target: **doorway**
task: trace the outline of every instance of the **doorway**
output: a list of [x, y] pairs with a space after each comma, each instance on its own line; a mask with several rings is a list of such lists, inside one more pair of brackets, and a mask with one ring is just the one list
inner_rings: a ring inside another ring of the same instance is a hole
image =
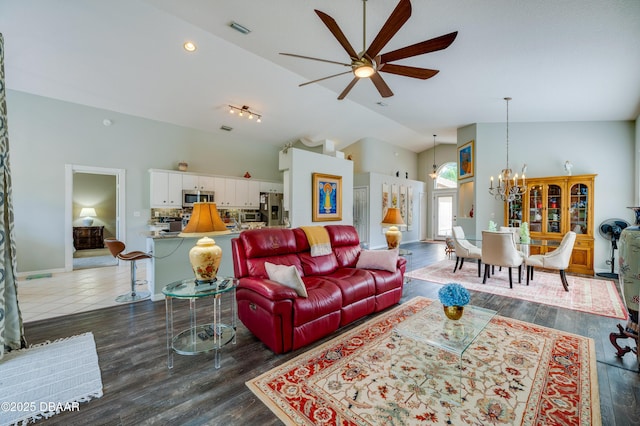
[[[124, 241], [125, 175], [126, 170], [76, 165], [65, 165], [65, 271], [95, 267], [117, 265], [117, 261], [104, 247], [103, 240], [107, 237], [113, 237]], [[85, 207], [92, 211], [91, 216], [87, 217], [80, 217], [87, 213]]]
[[455, 223], [455, 207], [457, 204], [457, 195], [456, 191], [446, 190], [435, 191], [434, 200], [434, 215], [433, 220], [435, 225], [434, 228], [434, 240], [444, 240], [447, 236], [451, 235], [451, 230]]

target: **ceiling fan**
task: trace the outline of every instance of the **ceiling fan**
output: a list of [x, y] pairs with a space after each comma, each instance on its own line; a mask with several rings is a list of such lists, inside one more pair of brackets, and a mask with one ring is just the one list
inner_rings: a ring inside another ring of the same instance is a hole
[[[316, 13], [345, 50], [349, 56], [351, 63], [346, 63], [289, 53], [279, 53], [283, 55], [336, 64], [351, 68], [350, 70], [304, 83], [298, 86], [303, 86], [353, 72], [355, 76], [338, 97], [339, 101], [344, 99], [360, 78], [370, 78], [382, 97], [390, 97], [394, 94], [379, 73], [383, 72], [425, 80], [437, 74], [439, 70], [428, 69], [402, 65], [392, 64], [391, 62], [445, 49], [451, 45], [457, 36], [457, 31], [438, 37], [408, 46], [383, 54], [379, 54], [384, 47], [395, 35], [409, 18], [411, 14], [411, 5], [410, 0], [401, 0], [398, 4], [368, 48], [366, 48], [366, 40], [363, 39], [363, 49], [361, 53], [356, 52], [334, 19], [322, 11], [315, 10]], [[366, 4], [367, 0], [363, 0], [363, 34], [366, 34]]]

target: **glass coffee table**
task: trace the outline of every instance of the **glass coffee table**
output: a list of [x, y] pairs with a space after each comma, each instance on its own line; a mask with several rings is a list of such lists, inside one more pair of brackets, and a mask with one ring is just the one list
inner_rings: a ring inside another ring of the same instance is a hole
[[[169, 370], [173, 368], [173, 352], [183, 355], [193, 355], [215, 350], [214, 361], [215, 368], [220, 368], [220, 360], [219, 349], [231, 342], [232, 344], [236, 344], [236, 306], [235, 293], [237, 282], [235, 278], [218, 276], [215, 282], [197, 284], [193, 277], [171, 283], [164, 287], [162, 291], [165, 296], [166, 312], [166, 325], [168, 358], [167, 362]], [[173, 299], [185, 299], [189, 301], [189, 328], [177, 334], [174, 333]], [[196, 313], [196, 300], [213, 298], [212, 320], [198, 324]], [[221, 303], [223, 298], [229, 299], [231, 316], [228, 323], [222, 321], [222, 307]]]
[[410, 385], [429, 390], [437, 397], [459, 405], [462, 400], [462, 379], [464, 368], [462, 359], [465, 352], [496, 314], [495, 311], [471, 305], [464, 306], [464, 315], [458, 320], [450, 320], [444, 315], [443, 306], [435, 300], [432, 304], [396, 326], [394, 330], [399, 338], [398, 343], [404, 346], [399, 352], [402, 356], [392, 357], [392, 373]]

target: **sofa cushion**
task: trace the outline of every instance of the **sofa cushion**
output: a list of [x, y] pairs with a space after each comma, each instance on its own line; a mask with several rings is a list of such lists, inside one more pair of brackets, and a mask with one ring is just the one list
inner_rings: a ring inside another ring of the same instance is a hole
[[332, 283], [321, 277], [315, 276], [306, 276], [303, 278], [308, 294], [308, 298], [297, 298], [293, 300], [293, 324], [295, 328], [334, 312], [339, 312], [342, 305], [342, 297], [340, 289]]
[[290, 254], [294, 254], [298, 252], [296, 239], [291, 229], [273, 228], [269, 229], [263, 229], [249, 230], [243, 231], [238, 237], [242, 241], [245, 252], [245, 256], [247, 259]]
[[305, 276], [314, 275], [321, 275], [323, 276], [331, 274], [338, 269], [338, 264], [335, 255], [332, 253], [324, 256], [312, 257], [309, 251], [303, 253], [299, 253], [298, 257], [299, 259]]
[[395, 272], [397, 269], [398, 249], [391, 250], [361, 250], [356, 266], [355, 268], [385, 270], [391, 272]]
[[295, 290], [298, 295], [302, 297], [308, 297], [306, 288], [296, 267], [292, 265], [277, 265], [269, 262], [265, 262], [264, 266], [270, 280], [278, 283]]
[[358, 234], [355, 228], [349, 225], [327, 225], [326, 228], [330, 238], [333, 251], [336, 257], [339, 267], [355, 267], [360, 250], [360, 243]]

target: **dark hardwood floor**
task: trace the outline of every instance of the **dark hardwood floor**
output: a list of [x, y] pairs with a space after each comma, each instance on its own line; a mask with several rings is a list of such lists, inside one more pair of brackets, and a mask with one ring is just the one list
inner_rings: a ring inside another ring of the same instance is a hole
[[[282, 424], [261, 401], [250, 392], [245, 382], [335, 336], [329, 336], [320, 342], [292, 353], [275, 355], [238, 323], [237, 344], [224, 347], [221, 353], [221, 369], [214, 369], [212, 353], [193, 356], [174, 355], [174, 370], [167, 370], [167, 361], [164, 302], [145, 302], [108, 308], [25, 324], [26, 336], [30, 344], [92, 332], [96, 341], [102, 376], [104, 396], [80, 405], [79, 412], [65, 412], [37, 423], [56, 425], [140, 425], [148, 424], [179, 425], [277, 425]], [[616, 330], [617, 320], [484, 293], [472, 292], [472, 304], [496, 310], [501, 315], [593, 338], [595, 342], [602, 422], [606, 426], [640, 425], [640, 376], [631, 353], [622, 359], [616, 358], [614, 349], [608, 340], [609, 333]], [[402, 246], [413, 251], [411, 267], [417, 269], [445, 258], [443, 244], [411, 243]], [[439, 285], [413, 279], [406, 286], [401, 303], [420, 295], [436, 299]], [[186, 328], [188, 321], [188, 305], [174, 301], [176, 329]], [[350, 329], [363, 322], [365, 318], [345, 328]], [[211, 309], [203, 302], [198, 309]]]

